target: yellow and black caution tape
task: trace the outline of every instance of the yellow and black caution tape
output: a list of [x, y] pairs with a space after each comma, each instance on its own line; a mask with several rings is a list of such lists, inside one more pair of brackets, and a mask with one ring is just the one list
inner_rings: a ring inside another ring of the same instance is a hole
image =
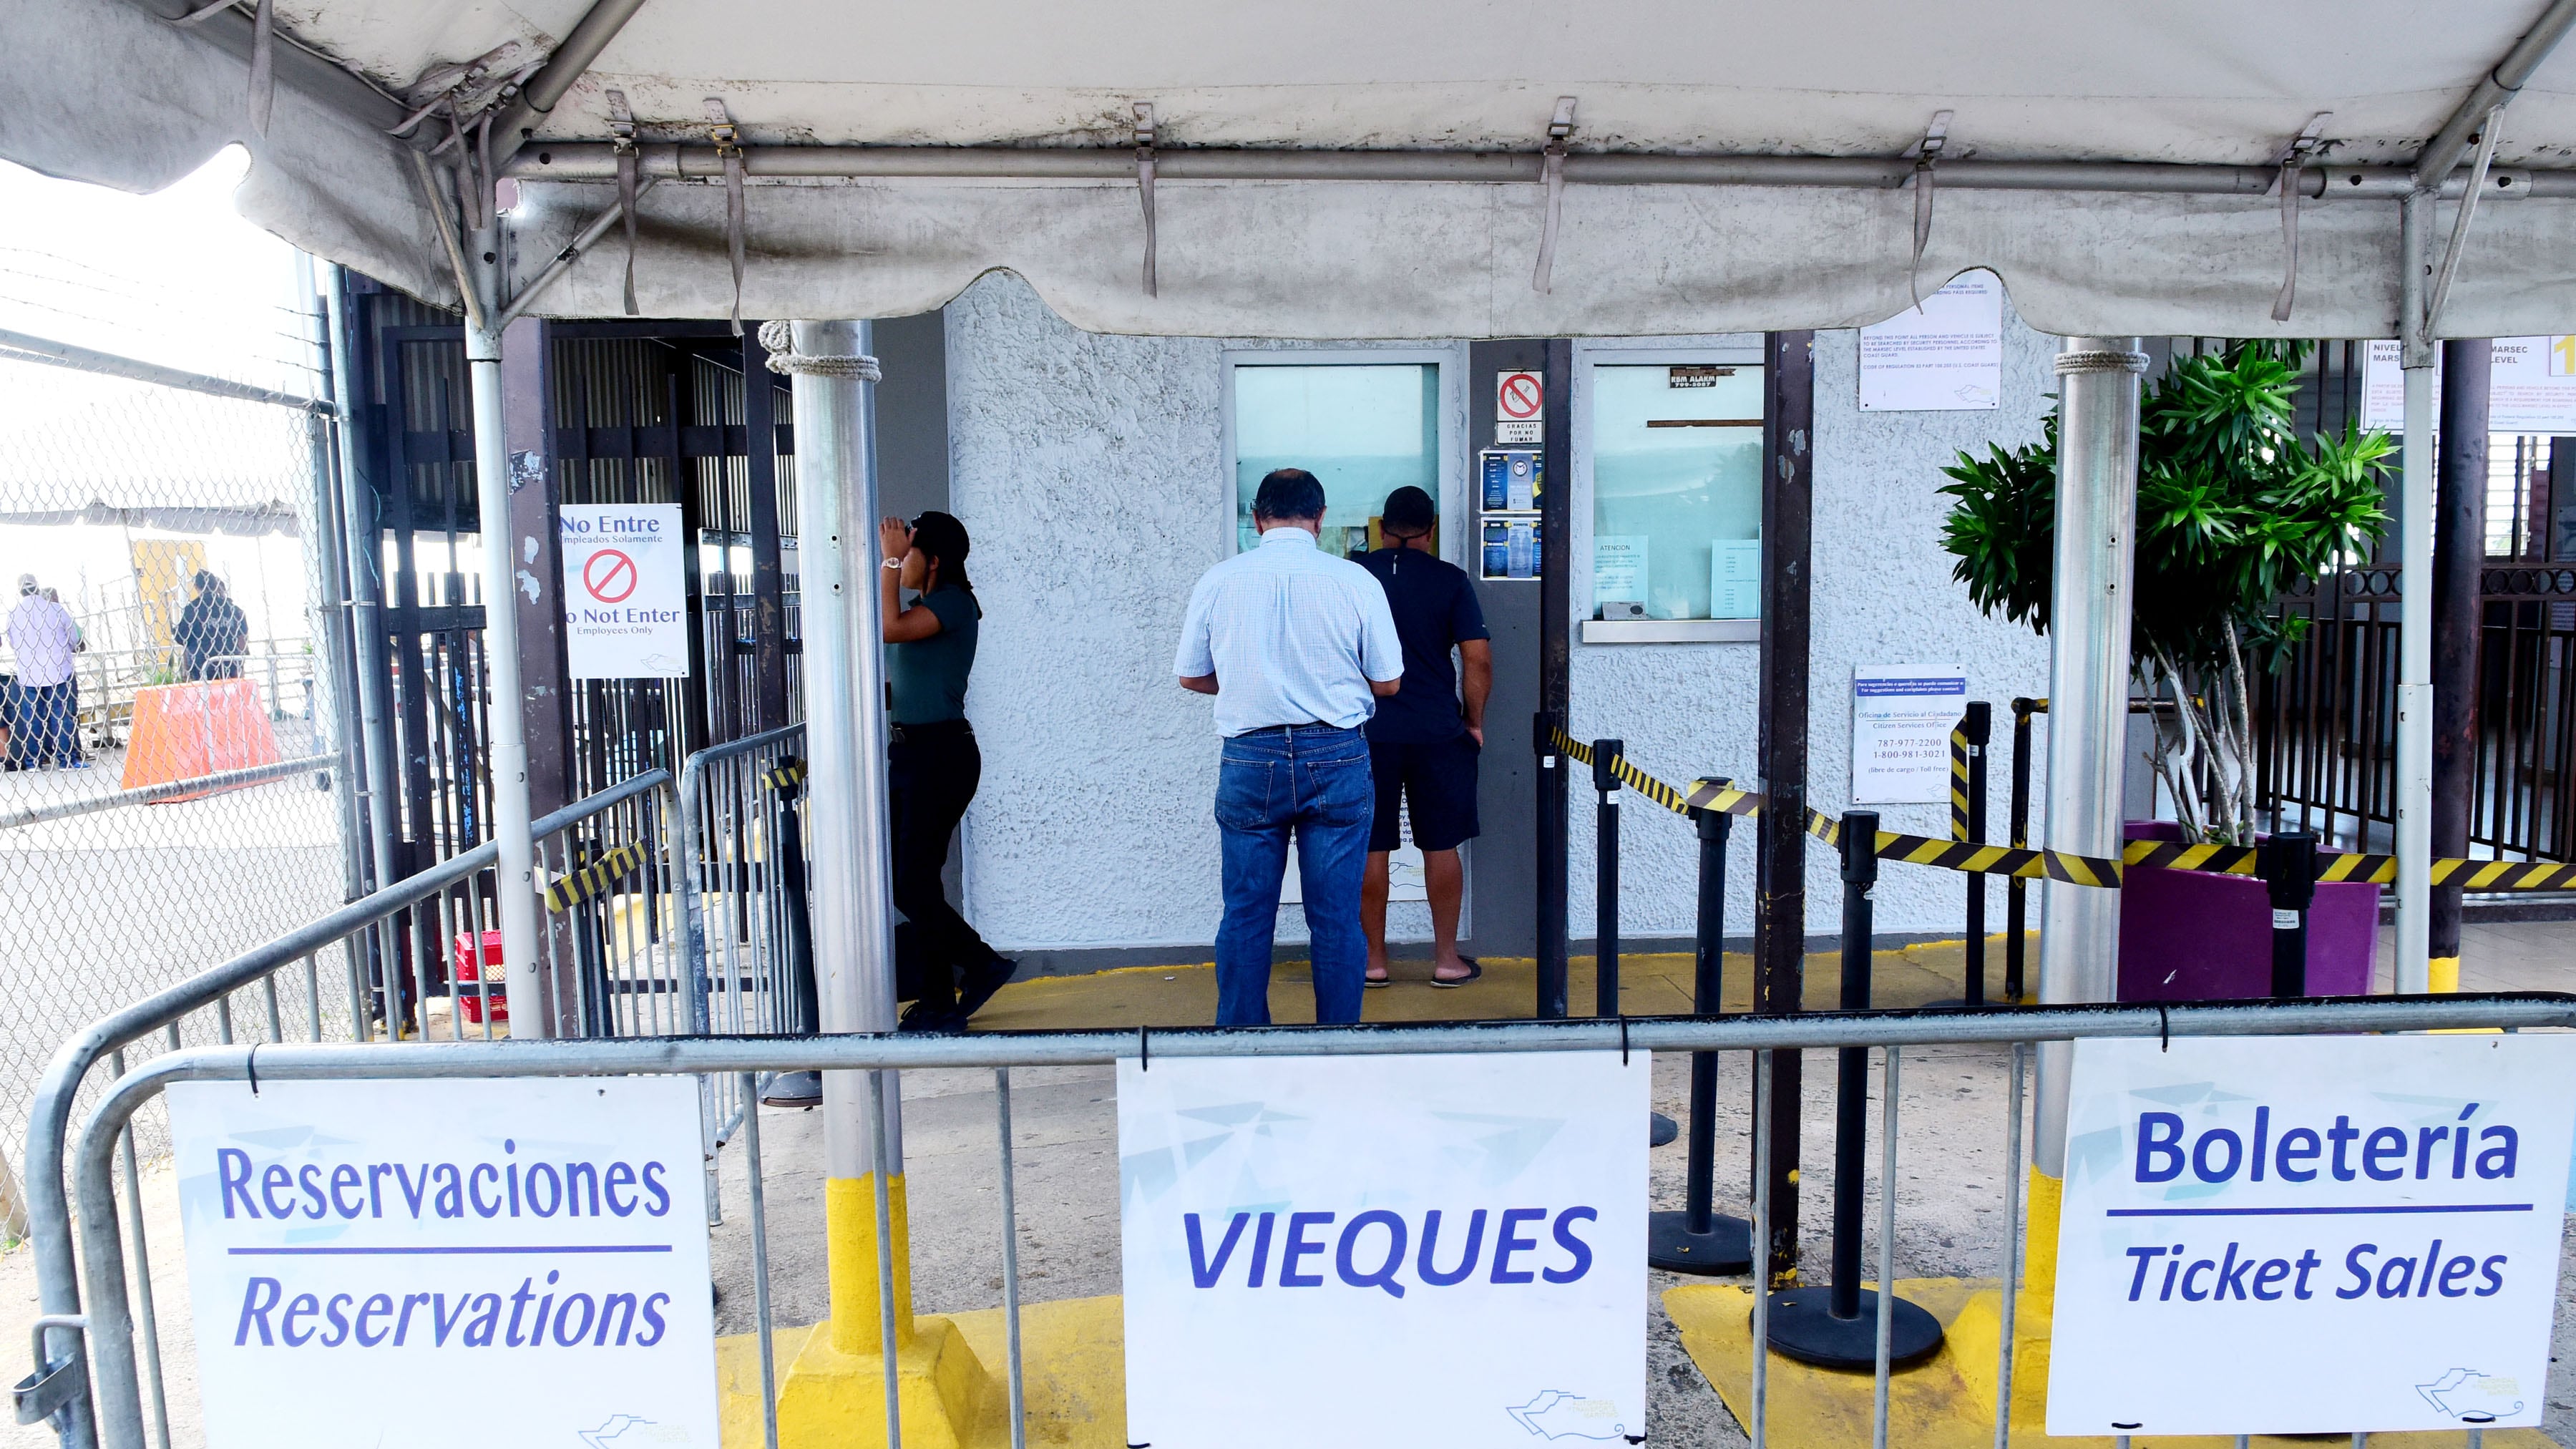
[[762, 781], [775, 789], [791, 789], [800, 785], [806, 774], [805, 762], [801, 758], [790, 756], [783, 758], [776, 766], [764, 773]]
[[1960, 842], [1968, 841], [1970, 822], [1970, 746], [1964, 717], [1949, 735], [1950, 771], [1951, 839]]
[[647, 858], [642, 847], [631, 844], [615, 848], [588, 865], [557, 878], [545, 888], [544, 895], [549, 910], [557, 912], [608, 893], [609, 888], [633, 873]]
[[[2127, 865], [2255, 875], [2255, 847], [2131, 841], [2117, 860], [2035, 849], [1975, 844], [1880, 831], [1877, 852], [1881, 859], [1956, 871], [2053, 880], [2090, 887], [2119, 888]], [[2432, 883], [2477, 892], [2576, 891], [2576, 864], [2443, 858], [2433, 861]], [[1615, 776], [1652, 802], [1679, 815], [1712, 810], [1745, 817], [1758, 816], [1764, 798], [1758, 793], [1703, 780], [1684, 791], [1643, 772], [1624, 756], [1613, 763]], [[2318, 881], [2392, 884], [2396, 877], [2396, 857], [2382, 854], [2322, 853], [2317, 857]], [[1953, 732], [1953, 831], [1964, 835], [1964, 735]], [[1810, 808], [1805, 823], [1808, 834], [1840, 848], [1840, 821]], [[1557, 729], [1551, 741], [1559, 752], [1587, 766], [1594, 762], [1592, 749]]]

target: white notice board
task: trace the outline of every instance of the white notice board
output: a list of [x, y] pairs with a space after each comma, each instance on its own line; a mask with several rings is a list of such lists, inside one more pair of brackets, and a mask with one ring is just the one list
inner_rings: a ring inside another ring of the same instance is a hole
[[564, 504], [559, 507], [568, 666], [571, 678], [608, 679], [685, 676], [690, 672], [686, 602], [687, 545], [683, 537], [680, 506], [675, 504]]
[[1443, 1449], [1523, 1449], [1551, 1443], [1622, 1448], [1645, 1432], [1646, 1225], [1648, 1056], [1611, 1051], [1499, 1055], [1121, 1059], [1118, 1098], [1128, 1443], [1164, 1449], [1313, 1449], [1317, 1446], [1439, 1446]]
[[[2564, 435], [2576, 434], [2576, 336], [2560, 335], [2494, 339], [2491, 345], [2493, 368], [2489, 393], [2490, 433]], [[2396, 433], [2403, 428], [2403, 375], [2400, 343], [2390, 339], [2369, 342], [2365, 353], [2363, 429]], [[2442, 384], [2437, 351], [2433, 422], [2437, 429]]]
[[[212, 1449], [339, 1449], [356, 1441], [389, 1449], [447, 1449], [463, 1438], [496, 1449], [593, 1444], [616, 1449], [719, 1445], [704, 1185], [696, 1084], [685, 1076], [604, 1079], [376, 1080], [174, 1084], [168, 1094], [207, 1445]], [[391, 1413], [420, 1400], [424, 1385], [456, 1385], [470, 1399], [471, 1433], [450, 1412]]]
[[2540, 1424], [2543, 1414], [2576, 1089], [2576, 1036], [2496, 1035], [2098, 1040], [2074, 1043], [2047, 1413], [2049, 1435], [2351, 1434]]
[[1965, 712], [1968, 674], [1963, 666], [1901, 665], [1854, 667], [1850, 800], [1855, 804], [1942, 803], [1949, 801], [1949, 737]]
[[1859, 406], [1871, 411], [1988, 410], [1997, 408], [2001, 385], [2003, 286], [1994, 273], [1980, 270], [1963, 273], [1920, 303], [1881, 323], [1860, 329]]

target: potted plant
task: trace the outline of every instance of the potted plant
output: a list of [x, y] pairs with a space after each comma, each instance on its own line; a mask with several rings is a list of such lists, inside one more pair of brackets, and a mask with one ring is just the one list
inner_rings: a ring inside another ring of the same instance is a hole
[[[2289, 587], [2356, 558], [2388, 525], [2380, 503], [2390, 438], [2354, 430], [2300, 440], [2291, 407], [2307, 344], [2241, 340], [2216, 353], [2177, 358], [2142, 396], [2131, 659], [2137, 692], [2157, 704], [2151, 762], [2177, 819], [2130, 822], [2126, 838], [2251, 845], [2257, 838], [2249, 673], [2276, 671], [2309, 622], [2277, 615], [2271, 605]], [[2269, 907], [2262, 884], [2248, 877], [2145, 868], [2128, 871], [2124, 887], [2120, 974], [2122, 1000], [2182, 1000], [2267, 995], [2269, 983]], [[2058, 430], [2052, 415], [2038, 444], [1959, 456], [1942, 491], [1956, 499], [1942, 539], [1977, 606], [2046, 633], [2051, 593]], [[2309, 990], [2317, 994], [2366, 993], [2375, 956], [2378, 887], [2339, 882], [2320, 886], [2310, 920]]]

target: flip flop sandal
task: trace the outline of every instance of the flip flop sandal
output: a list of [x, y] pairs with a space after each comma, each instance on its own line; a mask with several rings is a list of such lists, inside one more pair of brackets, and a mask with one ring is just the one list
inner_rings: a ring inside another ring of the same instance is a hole
[[1455, 988], [1465, 986], [1479, 979], [1483, 974], [1481, 965], [1475, 958], [1461, 957], [1469, 969], [1466, 975], [1454, 978], [1441, 978], [1435, 975], [1430, 984], [1438, 988]]
[[1364, 977], [1364, 984], [1367, 989], [1388, 988], [1393, 984], [1391, 976], [1371, 978]]

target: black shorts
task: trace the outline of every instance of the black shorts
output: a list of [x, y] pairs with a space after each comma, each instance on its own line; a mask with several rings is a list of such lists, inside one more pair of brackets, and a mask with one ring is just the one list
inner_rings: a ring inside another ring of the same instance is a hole
[[1376, 799], [1369, 848], [1373, 852], [1393, 851], [1400, 843], [1399, 804], [1410, 804], [1413, 843], [1425, 851], [1448, 851], [1479, 834], [1477, 765], [1481, 746], [1463, 729], [1454, 739], [1437, 743], [1369, 742]]

